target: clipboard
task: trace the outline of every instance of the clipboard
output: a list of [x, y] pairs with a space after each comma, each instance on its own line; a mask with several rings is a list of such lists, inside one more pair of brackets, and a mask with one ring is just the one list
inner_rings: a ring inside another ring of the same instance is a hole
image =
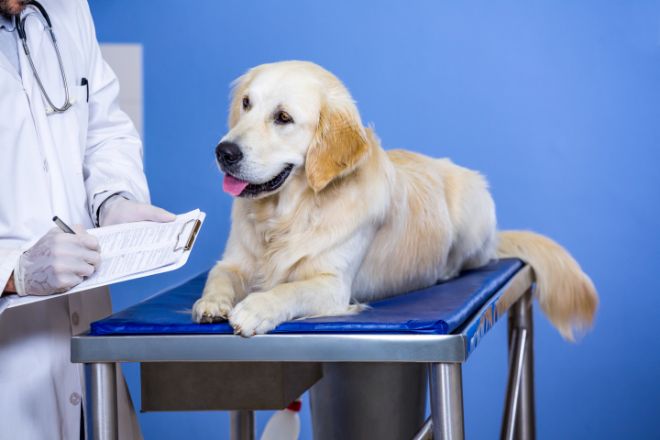
[[[31, 296], [19, 297], [15, 295], [0, 298], [0, 314], [7, 309], [31, 303], [45, 300], [130, 280], [172, 271], [184, 266], [187, 262], [205, 218], [205, 213], [198, 209], [179, 215], [172, 223], [138, 222], [91, 229], [86, 231], [98, 238], [101, 249], [101, 263], [94, 274], [72, 289], [64, 293], [46, 296]], [[142, 261], [139, 256], [128, 257], [132, 254], [142, 254]]]
[[[183, 226], [180, 231], [177, 235], [177, 240], [173, 252], [177, 252], [180, 250], [186, 251], [190, 251], [196, 239], [198, 233], [201, 228], [202, 222], [200, 219], [189, 219]], [[193, 226], [190, 232], [184, 246], [180, 246], [180, 240], [186, 229], [192, 222]]]
[[[90, 234], [95, 235], [99, 241], [101, 249], [101, 264], [93, 275], [68, 292], [71, 293], [175, 270], [185, 265], [204, 221], [206, 214], [198, 209], [178, 216], [173, 223], [139, 222], [87, 230]], [[131, 243], [130, 249], [126, 249], [126, 242]]]

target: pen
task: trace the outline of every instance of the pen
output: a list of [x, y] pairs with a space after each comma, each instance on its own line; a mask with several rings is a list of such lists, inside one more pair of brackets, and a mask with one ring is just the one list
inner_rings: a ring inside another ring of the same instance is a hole
[[86, 88], [86, 102], [89, 102], [89, 84], [87, 78], [83, 77], [81, 80], [81, 84], [79, 85], [87, 87]]
[[66, 233], [75, 234], [75, 232], [65, 223], [57, 216], [54, 216], [52, 220], [60, 229]]

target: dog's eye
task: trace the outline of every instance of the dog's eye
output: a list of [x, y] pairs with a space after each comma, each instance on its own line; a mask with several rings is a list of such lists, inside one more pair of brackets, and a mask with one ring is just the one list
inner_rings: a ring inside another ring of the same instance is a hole
[[242, 104], [243, 110], [247, 110], [250, 108], [251, 104], [249, 98], [250, 97], [244, 96], [242, 100]]
[[281, 124], [281, 125], [293, 123], [293, 119], [287, 112], [283, 111], [280, 111], [276, 113], [274, 122], [277, 124]]

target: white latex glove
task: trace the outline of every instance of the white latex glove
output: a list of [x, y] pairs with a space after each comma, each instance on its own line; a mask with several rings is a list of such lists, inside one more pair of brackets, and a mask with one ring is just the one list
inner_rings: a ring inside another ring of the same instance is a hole
[[99, 214], [99, 225], [104, 226], [141, 221], [170, 222], [176, 219], [175, 215], [161, 208], [152, 205], [129, 200], [120, 195], [114, 195], [101, 206]]
[[93, 273], [100, 262], [100, 257], [98, 240], [93, 236], [89, 234], [80, 226], [74, 226], [75, 234], [66, 233], [57, 228], [53, 228], [20, 257], [18, 265], [14, 272], [15, 289], [20, 296], [31, 295], [47, 295], [64, 292], [76, 286]]

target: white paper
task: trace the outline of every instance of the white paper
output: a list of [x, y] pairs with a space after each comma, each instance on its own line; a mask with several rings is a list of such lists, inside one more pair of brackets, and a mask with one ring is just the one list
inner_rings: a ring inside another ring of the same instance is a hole
[[94, 274], [69, 291], [59, 295], [18, 297], [14, 296], [0, 298], [0, 315], [4, 309], [103, 286], [175, 270], [186, 264], [191, 251], [183, 250], [198, 219], [202, 224], [206, 214], [198, 209], [177, 216], [176, 220], [170, 223], [138, 222], [91, 229], [86, 231], [98, 238], [101, 251], [101, 262]]

